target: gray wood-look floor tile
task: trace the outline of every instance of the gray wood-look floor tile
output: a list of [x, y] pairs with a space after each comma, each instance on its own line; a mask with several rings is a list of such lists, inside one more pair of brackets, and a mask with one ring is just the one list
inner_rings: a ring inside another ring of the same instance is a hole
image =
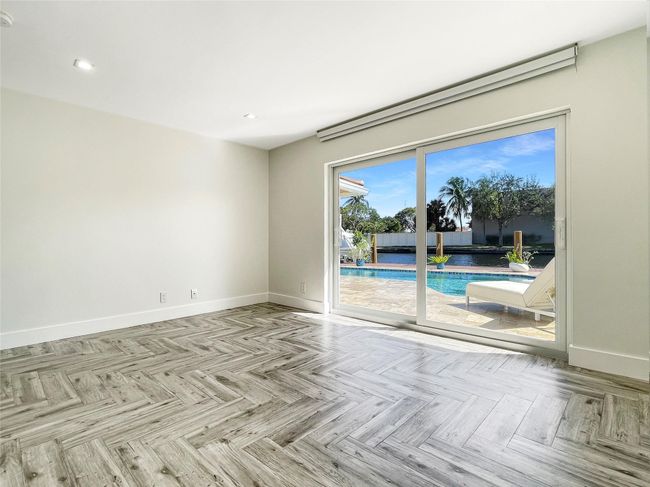
[[561, 485], [645, 486], [650, 484], [650, 402], [646, 383], [571, 368], [561, 361], [520, 354], [340, 317], [325, 317], [277, 305], [263, 304], [2, 351], [0, 355], [0, 485], [5, 486], [276, 486], [527, 486]]

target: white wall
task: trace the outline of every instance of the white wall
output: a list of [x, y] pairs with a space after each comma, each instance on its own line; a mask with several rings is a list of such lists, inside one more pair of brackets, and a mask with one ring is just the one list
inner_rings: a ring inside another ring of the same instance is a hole
[[[13, 91], [2, 90], [2, 339], [4, 347], [189, 314], [268, 299], [268, 151], [224, 142]], [[190, 301], [190, 288], [199, 288], [199, 300]], [[167, 304], [159, 304], [159, 291], [168, 291]], [[61, 324], [66, 326], [40, 329]]]
[[[2, 90], [2, 259], [2, 347], [34, 342], [264, 300], [269, 289], [273, 300], [323, 308], [328, 271], [324, 257], [325, 162], [562, 106], [570, 106], [569, 144], [574, 254], [571, 267], [574, 277], [570, 360], [578, 365], [647, 378], [650, 332], [648, 244], [647, 63], [645, 31], [640, 29], [581, 48], [577, 66], [322, 144], [314, 136], [271, 151], [270, 174], [266, 152], [11, 91]], [[602, 235], [603, 222], [615, 222], [628, 230], [625, 248], [620, 246], [616, 232]], [[189, 289], [200, 289], [199, 304], [190, 301]], [[158, 292], [168, 291], [168, 303], [160, 305]], [[300, 295], [300, 280], [307, 283], [305, 295]]]
[[[416, 247], [416, 233], [412, 232], [400, 232], [396, 233], [380, 233], [376, 234], [377, 242], [377, 247]], [[445, 247], [472, 245], [472, 231], [443, 232], [443, 242]], [[437, 232], [427, 232], [427, 246], [431, 247], [435, 247], [437, 242]]]
[[[573, 259], [570, 263], [574, 277], [572, 314], [569, 318], [573, 326], [569, 352], [571, 362], [579, 365], [647, 379], [649, 331], [648, 192], [646, 39], [644, 29], [639, 29], [580, 48], [577, 66], [563, 70], [324, 143], [312, 137], [272, 150], [270, 156], [270, 293], [283, 299], [304, 298], [313, 304], [324, 301], [327, 272], [323, 249], [326, 224], [323, 218], [326, 201], [324, 164], [330, 161], [563, 106], [572, 107], [568, 127], [569, 154], [571, 170], [569, 185], [572, 202]], [[614, 222], [628, 230], [625, 247], [620, 245], [617, 232], [603, 234], [603, 227]], [[300, 280], [307, 280], [306, 296], [299, 295]]]
[[[554, 243], [555, 239], [555, 233], [552, 218], [532, 215], [522, 215], [514, 218], [509, 224], [503, 226], [503, 232], [504, 238], [512, 238], [515, 230], [523, 231], [524, 244], [534, 243], [539, 244]], [[473, 241], [478, 244], [486, 244], [486, 235], [495, 239], [498, 238], [498, 223], [492, 220], [487, 220], [484, 225], [483, 219], [473, 218], [472, 221]], [[536, 238], [535, 242], [528, 242], [531, 237]], [[607, 230], [610, 230], [609, 225]]]

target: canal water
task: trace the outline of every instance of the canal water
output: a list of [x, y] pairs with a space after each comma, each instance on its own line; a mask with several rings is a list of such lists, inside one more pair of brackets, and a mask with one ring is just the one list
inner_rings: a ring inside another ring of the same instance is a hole
[[[446, 265], [468, 266], [508, 267], [508, 261], [502, 258], [503, 254], [461, 254], [450, 254], [450, 258]], [[384, 253], [378, 252], [378, 263], [405, 264], [416, 264], [416, 253]], [[553, 255], [544, 255], [536, 254], [531, 263], [533, 268], [543, 268], [553, 257]]]

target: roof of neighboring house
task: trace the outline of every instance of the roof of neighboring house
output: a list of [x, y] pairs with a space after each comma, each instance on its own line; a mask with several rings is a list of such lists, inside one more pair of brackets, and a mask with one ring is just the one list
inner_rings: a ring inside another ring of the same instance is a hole
[[360, 186], [364, 186], [364, 181], [362, 180], [352, 178], [345, 176], [339, 176], [340, 179], [343, 180], [347, 181], [353, 184]]
[[339, 194], [341, 198], [345, 198], [353, 196], [366, 195], [368, 194], [368, 190], [365, 186], [363, 180], [354, 179], [344, 176], [339, 176]]

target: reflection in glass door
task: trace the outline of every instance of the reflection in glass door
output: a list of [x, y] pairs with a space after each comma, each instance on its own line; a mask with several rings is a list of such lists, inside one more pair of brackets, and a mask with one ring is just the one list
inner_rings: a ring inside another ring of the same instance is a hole
[[564, 273], [566, 256], [564, 241], [564, 154], [563, 119], [553, 119], [449, 141], [418, 149], [420, 188], [418, 217], [426, 224], [426, 235], [420, 227], [419, 258], [420, 282], [418, 324], [508, 341], [558, 349], [564, 349]]

